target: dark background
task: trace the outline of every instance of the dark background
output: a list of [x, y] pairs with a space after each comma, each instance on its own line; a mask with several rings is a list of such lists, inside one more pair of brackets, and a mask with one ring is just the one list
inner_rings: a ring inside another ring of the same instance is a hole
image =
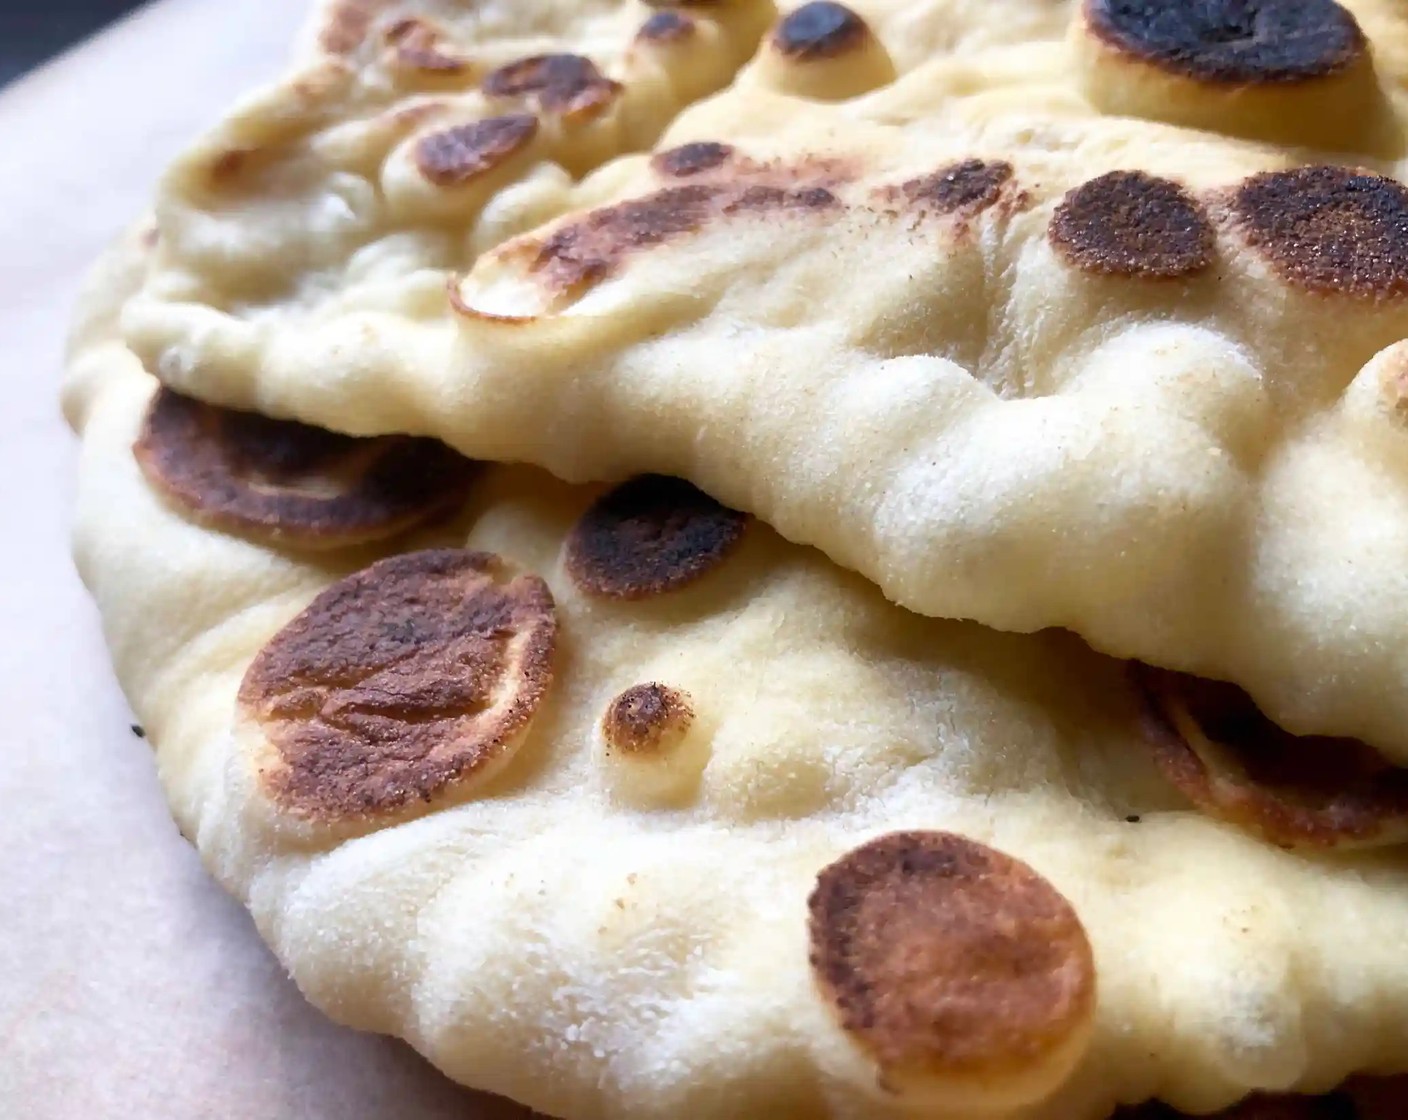
[[0, 0], [0, 85], [4, 85], [51, 57], [140, 5], [139, 0]]

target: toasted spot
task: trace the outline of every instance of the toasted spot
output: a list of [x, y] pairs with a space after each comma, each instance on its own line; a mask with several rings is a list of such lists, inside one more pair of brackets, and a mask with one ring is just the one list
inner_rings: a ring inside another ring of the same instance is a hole
[[[840, 207], [840, 200], [825, 186], [808, 184], [808, 176], [798, 169], [784, 170], [764, 169], [776, 182], [750, 182], [746, 179], [671, 186], [631, 200], [596, 210], [557, 228], [543, 243], [526, 242], [506, 247], [501, 258], [526, 256], [528, 271], [539, 274], [549, 287], [561, 294], [574, 291], [609, 277], [633, 253], [697, 232], [719, 215], [733, 216], [753, 212], [815, 213]], [[666, 152], [656, 159], [675, 160], [688, 168], [692, 155]]]
[[552, 286], [564, 291], [603, 279], [631, 252], [660, 244], [682, 234], [697, 232], [708, 219], [720, 188], [694, 185], [670, 188], [593, 212], [556, 230], [537, 252], [529, 268], [534, 272], [542, 273]]
[[614, 699], [603, 720], [602, 731], [609, 749], [636, 757], [647, 757], [665, 755], [688, 730], [695, 719], [689, 696], [681, 691], [659, 683], [635, 685]]
[[745, 515], [721, 505], [684, 480], [650, 475], [638, 477], [612, 490], [592, 505], [573, 528], [566, 545], [566, 569], [579, 588], [591, 596], [623, 600], [637, 600], [678, 590], [698, 580], [720, 565], [740, 543], [748, 520]]
[[1016, 859], [960, 836], [939, 832], [899, 832], [871, 840], [822, 870], [809, 899], [811, 960], [814, 978], [845, 1032], [879, 1065], [881, 1085], [900, 1095], [959, 1109], [984, 1104], [1005, 1108], [1038, 1099], [1066, 1077], [1088, 1040], [1095, 1008], [1096, 982], [1091, 945], [1073, 908], [1046, 880]]
[[1206, 269], [1213, 261], [1215, 241], [1212, 227], [1199, 204], [1176, 183], [1137, 171], [1115, 171], [1090, 180], [1068, 193], [1056, 211], [1048, 231], [1050, 242], [1067, 262], [1087, 272], [1104, 275], [1166, 279], [1188, 276]]
[[641, 42], [660, 43], [673, 43], [687, 40], [697, 32], [697, 23], [693, 18], [683, 13], [671, 10], [663, 10], [654, 13], [644, 22], [638, 32], [637, 37]]
[[488, 119], [424, 136], [415, 146], [415, 160], [418, 170], [431, 182], [445, 187], [461, 186], [500, 165], [531, 142], [538, 132], [538, 119], [530, 114], [513, 114]]
[[652, 159], [652, 166], [660, 174], [675, 178], [685, 178], [714, 170], [726, 163], [733, 154], [734, 149], [726, 144], [710, 141], [697, 141], [658, 153]]
[[315, 821], [370, 821], [467, 793], [507, 765], [550, 684], [556, 628], [554, 601], [544, 581], [532, 575], [512, 576], [497, 556], [456, 549], [411, 552], [386, 559], [329, 587], [267, 644], [246, 672], [239, 694], [242, 711], [258, 725], [268, 743], [258, 770], [263, 791], [284, 811]]
[[949, 214], [961, 211], [972, 213], [988, 208], [998, 200], [1005, 185], [1012, 180], [1014, 173], [1012, 165], [1006, 162], [968, 159], [928, 175], [902, 183], [896, 193], [893, 188], [886, 188], [886, 196], [897, 196], [917, 209], [940, 214]]
[[605, 78], [591, 60], [575, 54], [549, 54], [524, 58], [493, 71], [484, 80], [481, 88], [486, 96], [503, 99], [532, 97], [543, 111], [570, 117], [593, 115], [610, 103], [622, 89], [619, 83]]
[[1243, 235], [1286, 281], [1319, 294], [1338, 293], [1362, 297], [1398, 297], [1408, 293], [1408, 189], [1394, 179], [1337, 166], [1316, 166], [1256, 175], [1243, 182], [1233, 198], [1233, 209]]
[[1233, 84], [1293, 82], [1338, 74], [1363, 57], [1367, 49], [1365, 37], [1351, 14], [1332, 0], [1203, 0], [1173, 4], [1163, 0], [1086, 0], [1087, 24], [1100, 39], [1120, 51], [1198, 81]]
[[199, 523], [293, 547], [314, 548], [340, 547], [390, 537], [462, 503], [480, 467], [435, 440], [395, 436], [367, 439], [352, 438], [294, 422], [273, 420], [251, 413], [223, 409], [162, 389], [151, 404], [133, 453], [150, 484]]
[[385, 36], [394, 49], [397, 64], [407, 69], [444, 76], [459, 74], [468, 69], [468, 62], [465, 58], [451, 53], [443, 47], [443, 36], [436, 28], [422, 20], [407, 18], [392, 24]]
[[826, 0], [814, 0], [792, 11], [779, 22], [773, 31], [772, 44], [782, 54], [799, 62], [833, 57], [860, 48], [871, 35], [863, 19], [844, 5]]
[[795, 189], [787, 189], [765, 184], [757, 184], [745, 188], [723, 206], [723, 213], [730, 214], [752, 211], [757, 212], [798, 209], [810, 210], [840, 207], [840, 202], [832, 192], [822, 187], [807, 187]]
[[1408, 771], [1393, 766], [1369, 745], [1355, 739], [1292, 735], [1270, 721], [1238, 686], [1173, 672], [1136, 665], [1135, 675], [1146, 699], [1146, 739], [1164, 776], [1203, 811], [1256, 833], [1286, 848], [1340, 848], [1395, 844], [1408, 840]]

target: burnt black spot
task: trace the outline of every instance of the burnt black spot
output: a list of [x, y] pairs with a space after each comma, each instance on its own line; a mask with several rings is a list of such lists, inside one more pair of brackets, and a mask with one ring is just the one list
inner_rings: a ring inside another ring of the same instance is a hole
[[652, 166], [660, 174], [676, 178], [684, 178], [714, 170], [724, 164], [733, 154], [734, 149], [726, 144], [709, 141], [700, 141], [686, 144], [660, 153], [653, 157]]
[[1232, 203], [1244, 236], [1288, 282], [1317, 293], [1340, 293], [1363, 297], [1398, 297], [1408, 294], [1408, 189], [1394, 179], [1337, 166], [1317, 166], [1257, 175], [1243, 182]]
[[694, 19], [682, 13], [670, 10], [662, 10], [651, 15], [642, 25], [638, 33], [638, 38], [643, 41], [658, 43], [669, 43], [681, 41], [689, 38], [695, 33], [697, 25]]
[[1130, 815], [1125, 818], [1126, 823], [1135, 824], [1140, 823], [1142, 819], [1141, 816], [1136, 814], [1137, 815]]
[[1055, 213], [1047, 234], [1052, 244], [1069, 263], [1088, 272], [1105, 275], [1164, 279], [1182, 277], [1204, 270], [1213, 262], [1214, 232], [1200, 205], [1174, 182], [1139, 172], [1115, 171], [1090, 180], [1067, 194]]
[[574, 54], [547, 54], [523, 58], [493, 71], [484, 80], [480, 88], [487, 97], [505, 98], [535, 97], [543, 110], [557, 114], [569, 115], [600, 110], [621, 90], [619, 84], [605, 77], [590, 59]]
[[936, 210], [940, 213], [952, 213], [961, 210], [975, 211], [988, 207], [997, 200], [1004, 185], [1012, 179], [1015, 169], [1007, 162], [969, 159], [945, 168], [930, 175], [905, 182], [900, 189], [905, 200], [923, 208]]
[[674, 591], [698, 580], [722, 563], [741, 541], [748, 519], [745, 515], [720, 504], [685, 481], [661, 476], [641, 476], [615, 488], [596, 502], [576, 524], [566, 543], [566, 569], [576, 584], [587, 594], [602, 598], [636, 600]]
[[1197, 80], [1232, 83], [1301, 81], [1333, 74], [1347, 67], [1366, 52], [1365, 37], [1351, 14], [1331, 0], [1087, 0], [1088, 23], [1096, 34], [1116, 48]]
[[145, 729], [141, 725], [133, 724], [130, 727], [131, 733], [136, 737], [140, 739], [145, 739], [146, 735]]
[[497, 166], [531, 142], [540, 127], [537, 118], [530, 114], [513, 114], [488, 119], [424, 136], [415, 147], [415, 162], [422, 175], [431, 182], [441, 186], [458, 186], [467, 183]]
[[832, 57], [857, 48], [869, 37], [869, 30], [864, 21], [847, 7], [829, 0], [815, 0], [796, 9], [781, 20], [773, 32], [772, 41], [778, 52], [796, 60], [807, 61]]

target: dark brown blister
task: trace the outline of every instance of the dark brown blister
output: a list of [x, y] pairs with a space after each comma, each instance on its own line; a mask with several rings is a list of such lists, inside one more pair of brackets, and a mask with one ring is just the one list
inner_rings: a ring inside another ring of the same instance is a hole
[[696, 141], [660, 152], [652, 157], [651, 165], [659, 174], [671, 178], [686, 178], [716, 170], [726, 164], [734, 154], [734, 150], [730, 145], [713, 141]]
[[1234, 193], [1231, 207], [1244, 238], [1284, 280], [1296, 287], [1320, 294], [1341, 294], [1363, 298], [1398, 298], [1408, 294], [1408, 188], [1394, 179], [1341, 166], [1323, 165], [1260, 174], [1247, 179]]
[[902, 202], [916, 211], [938, 215], [947, 215], [961, 212], [975, 213], [991, 206], [1001, 197], [1004, 188], [1013, 180], [1014, 172], [1012, 165], [1003, 161], [989, 161], [974, 158], [949, 165], [931, 174], [909, 180], [896, 187], [883, 188], [882, 192], [888, 202]]
[[386, 39], [392, 49], [396, 64], [404, 69], [438, 77], [449, 77], [463, 74], [469, 70], [469, 61], [447, 47], [445, 36], [437, 28], [423, 20], [408, 18], [394, 23], [386, 32]]
[[1098, 275], [1166, 279], [1190, 276], [1207, 269], [1214, 260], [1215, 238], [1212, 226], [1200, 204], [1176, 183], [1138, 171], [1114, 171], [1090, 180], [1068, 193], [1055, 212], [1047, 233], [1051, 242], [1063, 259], [1084, 271]]
[[672, 592], [696, 582], [721, 565], [740, 543], [749, 520], [745, 515], [721, 505], [685, 481], [659, 476], [641, 476], [612, 490], [592, 505], [571, 531], [564, 556], [568, 574], [582, 591], [597, 598], [638, 600]]
[[648, 683], [631, 687], [616, 697], [608, 708], [602, 724], [603, 734], [609, 749], [635, 758], [646, 758], [664, 753], [688, 731], [694, 720], [694, 712], [688, 695], [680, 690], [660, 683]]
[[643, 22], [636, 36], [642, 42], [659, 44], [681, 42], [689, 39], [697, 32], [697, 23], [693, 18], [681, 12], [670, 10], [663, 10], [654, 13]]
[[778, 23], [773, 32], [771, 43], [780, 54], [798, 61], [811, 61], [839, 56], [858, 49], [868, 41], [871, 33], [864, 20], [849, 8], [829, 0], [814, 0], [793, 10]]
[[1173, 73], [1202, 82], [1238, 85], [1302, 82], [1339, 74], [1362, 58], [1368, 49], [1365, 37], [1350, 12], [1331, 0], [1119, 0], [1085, 0], [1087, 25], [1100, 39], [1125, 54]]
[[1238, 686], [1136, 664], [1132, 671], [1146, 702], [1145, 737], [1165, 778], [1208, 814], [1248, 829], [1283, 847], [1328, 848], [1392, 844], [1408, 841], [1408, 771], [1394, 766], [1368, 745], [1356, 739], [1292, 735], [1269, 720]]
[[590, 59], [574, 54], [546, 54], [524, 58], [495, 70], [484, 79], [481, 88], [487, 97], [499, 99], [529, 99], [543, 112], [570, 118], [592, 116], [606, 108], [620, 92], [621, 86], [603, 75]]
[[398, 436], [358, 439], [302, 424], [209, 405], [163, 388], [155, 394], [133, 453], [150, 484], [198, 523], [289, 547], [335, 548], [388, 538], [462, 504], [482, 467], [435, 440]]
[[422, 175], [436, 185], [448, 187], [461, 186], [493, 170], [530, 144], [538, 131], [538, 119], [530, 114], [512, 114], [490, 118], [427, 135], [416, 142], [415, 162]]
[[875, 1057], [882, 1070], [917, 1069], [958, 1076], [1024, 1071], [1087, 1030], [1094, 1014], [1095, 975], [1092, 951], [1082, 925], [1067, 901], [1044, 879], [1014, 858], [963, 837], [943, 832], [901, 832], [877, 837], [822, 870], [809, 900], [812, 970], [842, 1028]]
[[260, 729], [269, 748], [258, 775], [267, 797], [284, 812], [320, 823], [373, 822], [393, 818], [408, 810], [457, 799], [499, 771], [508, 762], [550, 687], [556, 631], [555, 605], [547, 585], [535, 575], [513, 575], [497, 556], [446, 548], [389, 557], [329, 587], [266, 645], [245, 674], [238, 697], [243, 711]]

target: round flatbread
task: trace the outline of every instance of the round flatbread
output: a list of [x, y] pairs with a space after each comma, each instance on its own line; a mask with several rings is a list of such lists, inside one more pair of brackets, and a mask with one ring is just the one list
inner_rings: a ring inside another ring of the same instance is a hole
[[[1357, 1070], [1395, 1071], [1408, 1051], [1408, 979], [1399, 950], [1408, 912], [1408, 873], [1399, 850], [1285, 850], [1208, 808], [1161, 768], [1149, 721], [1179, 709], [1130, 670], [1058, 630], [1025, 637], [920, 617], [888, 604], [872, 586], [677, 480], [641, 478], [611, 488], [570, 486], [528, 467], [485, 468], [453, 515], [396, 538], [313, 551], [216, 527], [152, 483], [137, 454], [158, 384], [123, 349], [101, 342], [68, 392], [84, 432], [75, 556], [99, 606], [119, 677], [146, 732], [176, 819], [312, 1001], [345, 1024], [404, 1036], [451, 1077], [575, 1120], [637, 1116], [849, 1118], [986, 1116], [998, 1120], [1105, 1120], [1119, 1104], [1159, 1095], [1190, 1113], [1229, 1107], [1252, 1090], [1327, 1089]], [[1247, 1108], [1311, 1106], [1266, 1098]]]
[[[1408, 17], [1390, 0], [1145, 3], [1132, 0], [878, 0], [851, 4], [585, 5], [573, 19], [545, 1], [454, 20], [429, 0], [419, 6], [353, 4], [319, 63], [338, 79], [303, 75], [229, 120], [169, 174], [160, 194], [161, 261], [124, 317], [126, 337], [149, 370], [178, 391], [365, 436], [407, 431], [443, 439], [468, 456], [535, 463], [576, 482], [654, 473], [680, 477], [868, 577], [905, 607], [1024, 633], [1061, 625], [1108, 654], [1234, 683], [1295, 735], [1360, 738], [1396, 764], [1408, 763], [1408, 443], [1407, 187], [1403, 185]], [[689, 42], [685, 22], [716, 20], [709, 98], [651, 94], [650, 127], [632, 133], [638, 27], [659, 43]], [[394, 76], [401, 46], [444, 73], [437, 19], [447, 39], [510, 68], [441, 115], [423, 84]], [[571, 41], [619, 91], [609, 97], [580, 64], [514, 61], [530, 23]], [[654, 151], [603, 163], [661, 132]]]

